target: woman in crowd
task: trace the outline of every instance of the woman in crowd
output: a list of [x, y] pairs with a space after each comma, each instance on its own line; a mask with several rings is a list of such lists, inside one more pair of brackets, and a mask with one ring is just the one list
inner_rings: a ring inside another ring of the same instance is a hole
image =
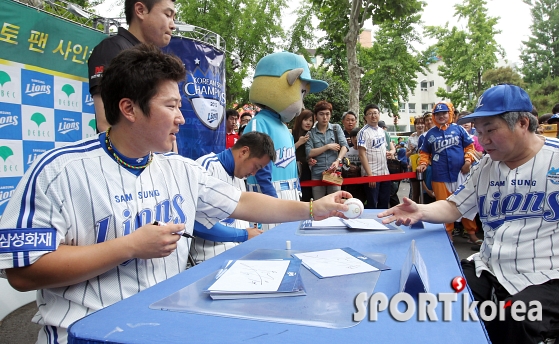
[[[410, 162], [410, 167], [412, 164], [412, 159], [418, 159], [418, 144], [419, 138], [424, 132], [425, 126], [425, 122], [423, 116], [417, 116], [414, 120], [414, 126], [416, 131], [409, 136], [406, 154]], [[411, 198], [414, 202], [419, 203], [420, 193], [420, 182], [414, 178], [410, 180], [411, 187], [410, 190], [411, 194]]]
[[[314, 113], [310, 110], [303, 110], [299, 116], [295, 118], [295, 120], [292, 131], [293, 138], [295, 143], [296, 153], [296, 158], [300, 181], [304, 181], [311, 180], [311, 173], [310, 166], [316, 165], [316, 160], [312, 158], [307, 159], [305, 148], [306, 143], [309, 138], [309, 133], [314, 123]], [[302, 194], [301, 201], [309, 202], [312, 196], [312, 191], [311, 187], [301, 187]]]
[[[332, 124], [329, 122], [332, 114], [332, 104], [324, 100], [318, 102], [314, 108], [314, 112], [317, 122], [316, 126], [310, 130], [309, 138], [306, 143], [306, 151], [307, 157], [316, 159], [316, 163], [311, 169], [311, 176], [312, 180], [322, 180], [323, 172], [330, 173], [337, 171], [341, 166], [342, 160], [349, 148], [341, 126], [337, 124]], [[327, 186], [316, 186], [312, 188], [313, 198], [318, 199], [328, 194], [341, 190], [341, 186], [335, 185]]]

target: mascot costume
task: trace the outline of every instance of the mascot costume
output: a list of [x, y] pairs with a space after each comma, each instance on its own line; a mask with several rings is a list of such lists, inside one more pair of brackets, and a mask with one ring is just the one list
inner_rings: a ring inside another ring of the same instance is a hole
[[[261, 109], [246, 126], [245, 132], [256, 131], [266, 133], [272, 138], [277, 156], [275, 160], [257, 172], [255, 176], [250, 176], [247, 181], [248, 191], [259, 192], [278, 198], [292, 200], [299, 200], [299, 185], [294, 143], [293, 138], [285, 123], [292, 121], [303, 110], [303, 98], [308, 93], [317, 93], [329, 87], [325, 81], [312, 80], [307, 61], [301, 56], [287, 52], [278, 52], [263, 57], [258, 63], [255, 70], [254, 79], [250, 89], [249, 99], [254, 104], [258, 105]], [[263, 225], [263, 230], [270, 229], [276, 225]]]

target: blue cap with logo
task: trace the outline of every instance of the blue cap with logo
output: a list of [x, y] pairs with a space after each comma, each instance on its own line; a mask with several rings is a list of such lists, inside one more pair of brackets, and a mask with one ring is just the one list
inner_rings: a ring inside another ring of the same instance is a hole
[[259, 76], [269, 76], [280, 77], [286, 72], [298, 68], [302, 68], [304, 72], [300, 75], [300, 79], [309, 82], [310, 86], [310, 93], [316, 93], [328, 88], [328, 83], [324, 81], [312, 79], [310, 73], [307, 61], [302, 56], [292, 53], [283, 51], [285, 52], [281, 52], [273, 53], [262, 58], [257, 64], [254, 75], [255, 78]]
[[442, 112], [449, 112], [450, 110], [446, 103], [437, 103], [433, 111], [431, 112], [434, 114]]
[[500, 84], [487, 90], [480, 96], [474, 113], [461, 118], [456, 122], [459, 124], [470, 122], [475, 118], [499, 115], [508, 112], [532, 112], [533, 106], [527, 93], [521, 88], [517, 86], [509, 84]]
[[554, 124], [559, 122], [559, 113], [555, 114], [554, 114], [548, 119], [547, 123], [550, 124]]

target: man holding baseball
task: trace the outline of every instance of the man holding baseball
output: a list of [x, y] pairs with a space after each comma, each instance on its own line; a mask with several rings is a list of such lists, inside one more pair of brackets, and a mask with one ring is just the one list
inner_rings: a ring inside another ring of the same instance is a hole
[[[480, 143], [487, 153], [472, 169], [469, 178], [447, 199], [424, 205], [419, 205], [404, 197], [404, 203], [380, 213], [378, 217], [384, 217], [383, 223], [410, 224], [420, 221], [439, 223], [453, 222], [462, 217], [472, 219], [479, 213], [484, 232], [484, 240], [479, 253], [475, 255], [472, 261], [463, 260], [462, 265], [465, 277], [476, 301], [504, 302], [505, 306], [505, 320], [496, 320], [484, 322], [492, 343], [542, 343], [548, 338], [556, 338], [559, 334], [559, 255], [556, 247], [559, 240], [559, 140], [536, 135], [537, 119], [530, 113], [532, 105], [528, 95], [522, 88], [513, 85], [503, 84], [487, 89], [479, 99], [475, 112], [459, 119], [457, 123], [474, 121]], [[531, 301], [539, 301], [543, 317], [541, 321], [515, 320], [511, 313], [524, 305], [527, 309]]]
[[[208, 228], [220, 220], [230, 217], [256, 222], [273, 223], [342, 215], [349, 208], [342, 204], [342, 197], [350, 197], [350, 193], [338, 192], [311, 203], [278, 199], [258, 193], [244, 192], [211, 176], [196, 162], [173, 153], [156, 153], [170, 151], [184, 118], [180, 112], [181, 97], [177, 83], [184, 79], [186, 72], [180, 59], [163, 53], [157, 47], [143, 44], [121, 52], [104, 72], [101, 84], [101, 95], [110, 128], [97, 136], [48, 151], [38, 158], [25, 174], [8, 204], [0, 222], [0, 236], [9, 238], [8, 245], [0, 249], [0, 273], [18, 291], [37, 290], [38, 315], [33, 320], [43, 325], [37, 343], [66, 343], [67, 327], [78, 319], [148, 288], [185, 270], [189, 248], [188, 241], [179, 234], [184, 231], [191, 235], [195, 218]], [[153, 222], [164, 222], [166, 226], [157, 226]]]

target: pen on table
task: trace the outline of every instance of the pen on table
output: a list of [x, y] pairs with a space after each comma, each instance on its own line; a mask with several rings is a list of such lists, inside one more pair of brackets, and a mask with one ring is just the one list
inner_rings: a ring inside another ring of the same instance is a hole
[[[186, 231], [181, 232], [183, 233], [179, 232], [175, 233], [187, 238], [194, 239], [194, 237], [186, 232]], [[167, 224], [164, 222], [159, 221], [155, 221], [151, 224], [159, 226], [164, 226]]]

